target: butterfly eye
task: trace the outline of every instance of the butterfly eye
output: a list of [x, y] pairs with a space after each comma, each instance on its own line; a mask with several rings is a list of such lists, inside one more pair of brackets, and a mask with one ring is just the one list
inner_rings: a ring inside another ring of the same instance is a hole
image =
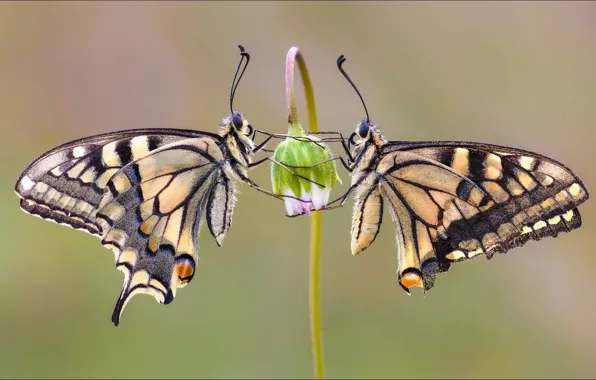
[[359, 127], [358, 129], [358, 133], [361, 138], [365, 138], [368, 134], [369, 130], [369, 124], [365, 122], [362, 122]]
[[242, 118], [238, 115], [234, 115], [232, 119], [232, 122], [235, 128], [238, 130], [242, 128], [243, 124]]
[[253, 133], [253, 127], [249, 124], [247, 124], [248, 131], [246, 135], [249, 136]]

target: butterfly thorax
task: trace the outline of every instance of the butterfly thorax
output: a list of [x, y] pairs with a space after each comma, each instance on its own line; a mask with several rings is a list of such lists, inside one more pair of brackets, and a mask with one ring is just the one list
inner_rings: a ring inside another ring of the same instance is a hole
[[370, 123], [370, 130], [365, 137], [361, 137], [359, 141], [356, 141], [356, 147], [353, 152], [354, 161], [351, 166], [352, 172], [352, 184], [356, 184], [361, 179], [362, 175], [374, 170], [377, 166], [381, 158], [382, 147], [387, 143], [381, 131], [374, 125]]
[[387, 141], [384, 136], [382, 132], [376, 125], [372, 124], [370, 124], [371, 133], [370, 134], [370, 138], [377, 148], [380, 149], [385, 145], [387, 144]]
[[219, 134], [222, 138], [222, 143], [220, 147], [224, 153], [226, 160], [233, 161], [235, 167], [238, 167], [246, 175], [246, 170], [251, 162], [250, 156], [254, 147], [254, 143], [250, 137], [250, 127], [245, 115], [240, 111], [234, 111], [225, 117], [219, 127]]

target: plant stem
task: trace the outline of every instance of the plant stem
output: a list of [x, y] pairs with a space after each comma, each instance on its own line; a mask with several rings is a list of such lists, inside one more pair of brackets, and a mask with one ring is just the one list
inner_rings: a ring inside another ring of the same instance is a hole
[[313, 363], [313, 368], [316, 379], [324, 379], [324, 371], [321, 322], [320, 307], [320, 278], [321, 256], [321, 234], [322, 220], [320, 212], [315, 211], [312, 215], [311, 222], [310, 264], [310, 274], [309, 272], [310, 284], [309, 296], [310, 298], [310, 317]]
[[[316, 379], [324, 379], [324, 368], [322, 339], [320, 293], [321, 241], [322, 220], [320, 212], [314, 211], [311, 218], [311, 229], [309, 277], [309, 299], [310, 321], [311, 338], [314, 375]], [[289, 113], [288, 122], [292, 125], [299, 125], [294, 89], [294, 78], [295, 66], [297, 62], [305, 92], [309, 124], [309, 131], [318, 133], [318, 127], [314, 92], [304, 58], [297, 47], [292, 47], [288, 52], [286, 60], [286, 101]]]

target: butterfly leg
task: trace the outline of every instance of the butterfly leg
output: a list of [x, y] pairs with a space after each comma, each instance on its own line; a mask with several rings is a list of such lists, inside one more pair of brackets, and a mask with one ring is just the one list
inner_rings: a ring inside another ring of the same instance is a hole
[[244, 182], [256, 190], [266, 194], [280, 200], [284, 200], [286, 198], [294, 199], [295, 200], [306, 203], [311, 203], [311, 201], [288, 195], [276, 194], [261, 187], [253, 181], [241, 173], [236, 170], [236, 175]]
[[[365, 176], [360, 180], [351, 186], [344, 194], [328, 203], [326, 206], [316, 211], [322, 211], [334, 209], [343, 207], [348, 197], [352, 192], [355, 189], [360, 185], [366, 176]], [[336, 158], [329, 159], [305, 168], [313, 167], [320, 164], [325, 162], [339, 159], [342, 163], [348, 172], [352, 172], [352, 168], [346, 162], [342, 157], [334, 157]], [[288, 167], [295, 168], [303, 168], [299, 167], [287, 165]], [[299, 216], [304, 214], [299, 214], [291, 216], [294, 217]], [[330, 206], [338, 202], [340, 203], [334, 206]]]
[[[324, 185], [317, 182], [307, 177], [301, 175], [293, 171], [286, 165], [277, 161], [270, 157], [266, 157], [262, 159], [249, 164], [249, 167], [252, 167], [257, 166], [268, 160], [280, 166], [285, 169], [293, 175], [306, 180], [321, 187], [325, 187]], [[314, 167], [314, 166], [322, 164], [324, 162], [322, 162], [309, 167]], [[296, 168], [310, 168], [308, 167], [293, 167]]]
[[252, 134], [251, 138], [254, 143], [256, 136], [257, 132], [267, 137], [266, 139], [254, 148], [252, 153], [255, 154], [262, 150], [268, 152], [273, 152], [272, 150], [266, 149], [265, 148], [265, 147], [269, 141], [273, 138], [283, 138], [279, 135], [278, 135], [263, 131], [257, 129], [256, 128]]
[[[288, 137], [293, 138], [299, 141], [310, 142], [313, 141], [306, 138], [302, 138], [298, 136], [291, 136], [280, 134], [274, 134], [267, 132], [255, 129], [251, 137], [253, 143], [256, 137], [256, 133], [258, 132], [263, 135], [267, 136], [267, 138], [257, 146], [253, 149], [252, 153], [255, 154], [262, 150], [268, 152], [272, 152], [274, 151], [265, 148], [268, 142], [273, 138], [277, 138], [282, 139]], [[322, 148], [324, 148], [320, 144], [316, 144]]]
[[[253, 149], [253, 154], [255, 154], [264, 149], [266, 145], [273, 137], [272, 135], [271, 135], [266, 138], [266, 139]], [[254, 142], [254, 138], [257, 131], [256, 130], [253, 134], [253, 140]]]
[[[346, 138], [339, 132], [326, 132], [322, 131], [324, 132], [312, 132], [309, 134], [315, 134], [313, 135], [322, 134], [335, 135], [339, 135], [340, 141], [342, 144], [342, 146], [348, 157], [348, 163], [350, 163], [354, 161], [354, 160], [349, 149], [349, 147], [346, 143]], [[335, 140], [331, 141], [331, 140], [328, 142], [335, 142]], [[346, 163], [341, 162], [346, 166], [347, 167]]]
[[336, 206], [332, 207], [326, 207], [322, 210], [328, 209], [342, 207], [345, 203], [349, 195], [357, 188], [366, 180], [371, 178], [371, 175], [375, 175], [371, 172], [370, 172], [366, 175], [364, 175], [349, 187], [347, 191], [342, 195], [334, 200], [328, 203], [328, 205], [331, 205], [338, 202], [340, 203]]
[[344, 157], [338, 156], [340, 157], [334, 157], [317, 163], [312, 165], [304, 166], [296, 166], [283, 163], [274, 162], [281, 165], [280, 166], [284, 165], [289, 168], [294, 168], [299, 169], [303, 168], [305, 169], [309, 169], [328, 162], [332, 161], [339, 160], [347, 171], [351, 173], [352, 170], [349, 165], [343, 158]]
[[[359, 184], [354, 184], [342, 195], [334, 200], [328, 203], [328, 205], [331, 205], [338, 202], [339, 200], [339, 205], [333, 207], [335, 208], [342, 207], [345, 203], [348, 197], [351, 193], [358, 185]], [[323, 209], [327, 209], [330, 207], [326, 207]]]
[[[272, 138], [284, 139], [289, 138], [302, 142], [312, 143], [316, 145], [322, 149], [325, 149], [325, 146], [320, 143], [323, 142], [337, 142], [337, 139], [323, 139], [322, 141], [310, 139], [308, 136], [293, 136], [285, 134], [279, 134], [271, 133], [259, 130], [255, 130], [253, 133], [253, 142], [256, 135], [256, 131], [257, 132], [269, 137], [264, 141], [268, 142]], [[264, 142], [259, 145], [259, 147], [263, 144], [263, 148], [266, 143]], [[253, 152], [257, 152], [256, 147]]]
[[[268, 160], [277, 164], [287, 170], [293, 175], [297, 176], [322, 187], [324, 186], [292, 171], [288, 168], [293, 168], [297, 169], [302, 168], [309, 169], [330, 161], [339, 160], [347, 171], [351, 172], [350, 164], [353, 160], [342, 134], [337, 132], [318, 132], [310, 134], [335, 134], [339, 135], [343, 146], [348, 155], [348, 161], [344, 160], [343, 157], [336, 157], [308, 166], [294, 166], [275, 161], [272, 157], [266, 157], [258, 161], [249, 164], [249, 167], [257, 166]], [[254, 149], [252, 153], [256, 153], [261, 150], [265, 150], [264, 148], [269, 141], [273, 138], [283, 138], [290, 137], [296, 139], [297, 141], [310, 142], [314, 143], [320, 146], [318, 143], [307, 138], [302, 138], [299, 136], [292, 136], [273, 134], [255, 129], [252, 136], [253, 142], [257, 132], [268, 136], [265, 140]]]
[[351, 173], [352, 171], [352, 169], [349, 163], [349, 158], [347, 163], [343, 158], [344, 157], [339, 157], [339, 159], [342, 164], [347, 171]]

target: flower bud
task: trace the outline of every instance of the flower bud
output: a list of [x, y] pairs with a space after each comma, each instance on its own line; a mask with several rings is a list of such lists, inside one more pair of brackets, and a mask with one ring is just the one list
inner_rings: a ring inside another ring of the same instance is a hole
[[288, 217], [305, 213], [310, 214], [310, 210], [318, 210], [327, 205], [331, 190], [339, 178], [337, 174], [335, 161], [330, 161], [314, 166], [314, 165], [333, 158], [331, 150], [315, 136], [307, 135], [300, 124], [289, 125], [288, 135], [301, 138], [301, 142], [289, 136], [277, 146], [274, 156], [275, 161], [287, 167], [283, 167], [275, 163], [271, 164], [271, 180], [274, 193], [281, 195], [299, 198], [302, 200], [285, 197], [285, 204]]

